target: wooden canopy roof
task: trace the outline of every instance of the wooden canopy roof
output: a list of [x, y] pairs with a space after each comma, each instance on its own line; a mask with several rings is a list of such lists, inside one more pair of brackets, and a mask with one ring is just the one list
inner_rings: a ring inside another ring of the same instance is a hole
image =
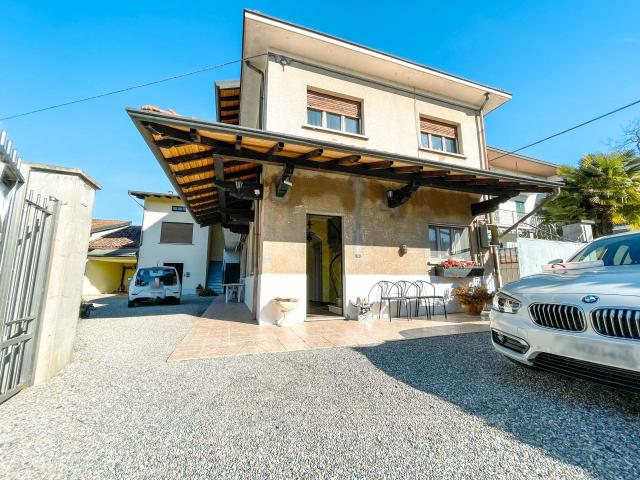
[[[283, 178], [290, 180], [293, 169], [298, 168], [352, 175], [398, 182], [408, 193], [420, 187], [427, 187], [488, 195], [496, 198], [489, 207], [497, 208], [496, 200], [504, 200], [524, 192], [549, 193], [560, 187], [560, 183], [533, 178], [445, 164], [441, 162], [383, 152], [221, 123], [198, 120], [162, 112], [128, 109], [128, 113], [143, 136], [178, 193], [197, 222], [202, 226], [220, 223], [233, 231], [243, 233], [253, 219], [252, 200], [261, 198], [260, 171], [263, 164], [283, 166]], [[473, 211], [475, 215], [488, 211], [484, 206]], [[285, 192], [291, 182], [283, 181]]]

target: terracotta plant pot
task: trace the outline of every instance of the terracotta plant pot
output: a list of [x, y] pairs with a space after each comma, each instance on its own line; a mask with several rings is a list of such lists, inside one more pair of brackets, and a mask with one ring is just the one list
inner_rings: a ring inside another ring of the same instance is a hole
[[484, 304], [482, 303], [475, 303], [471, 304], [462, 304], [462, 306], [466, 314], [477, 316], [481, 315], [482, 312], [484, 308]]

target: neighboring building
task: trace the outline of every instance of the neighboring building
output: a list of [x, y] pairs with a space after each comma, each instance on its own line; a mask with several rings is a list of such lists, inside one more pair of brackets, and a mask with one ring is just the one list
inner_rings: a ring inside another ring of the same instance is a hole
[[130, 221], [114, 220], [101, 220], [93, 219], [88, 250], [88, 258], [84, 278], [83, 295], [87, 296], [94, 295], [126, 292], [129, 284], [128, 278], [132, 276], [135, 271], [141, 232], [141, 226], [132, 226]]
[[[245, 11], [242, 56], [251, 59], [242, 64], [241, 81], [216, 84], [218, 122], [202, 121], [153, 108], [127, 111], [191, 214], [194, 222], [203, 226], [221, 225], [225, 231], [240, 234], [240, 275], [245, 285], [244, 301], [260, 323], [272, 323], [282, 317], [275, 297], [299, 298], [299, 306], [285, 317], [292, 323], [329, 315], [354, 316], [356, 298], [365, 297], [378, 280], [429, 280], [444, 294], [456, 283], [437, 275], [436, 266], [448, 256], [478, 260], [485, 268], [484, 283], [494, 284], [495, 256], [482, 233], [488, 215], [501, 204], [525, 194], [548, 194], [558, 189], [561, 184], [526, 173], [496, 170], [487, 157], [483, 117], [512, 98], [509, 93], [254, 12]], [[193, 258], [201, 266], [207, 263], [203, 252]]]
[[[548, 162], [519, 154], [515, 154], [493, 147], [487, 147], [487, 154], [489, 162], [489, 168], [494, 171], [519, 174], [550, 181], [559, 181], [560, 177], [557, 174], [558, 165]], [[493, 223], [497, 225], [501, 232], [518, 222], [533, 211], [545, 196], [545, 194], [524, 192], [500, 204], [498, 208], [493, 214]], [[562, 229], [558, 226], [544, 223], [542, 218], [532, 215], [522, 222], [518, 229], [506, 234], [500, 244], [507, 247], [514, 247], [518, 236], [530, 238], [540, 238], [552, 240], [562, 240]]]
[[[179, 196], [172, 193], [160, 193], [136, 191], [128, 191], [131, 196], [143, 201], [143, 218], [138, 257], [138, 266], [145, 267], [163, 265], [176, 267], [181, 279], [184, 294], [194, 294], [198, 285], [207, 286], [218, 293], [222, 293], [223, 271], [239, 271], [239, 259], [230, 252], [225, 253], [225, 239], [221, 226], [202, 227], [196, 223]], [[230, 238], [226, 244], [231, 248]]]

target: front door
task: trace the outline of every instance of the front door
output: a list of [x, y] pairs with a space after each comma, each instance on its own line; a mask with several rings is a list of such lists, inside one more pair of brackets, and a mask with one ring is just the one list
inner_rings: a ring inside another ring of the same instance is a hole
[[177, 271], [181, 286], [183, 283], [183, 268], [184, 264], [182, 263], [164, 263], [164, 266], [174, 267]]
[[342, 316], [343, 294], [342, 222], [340, 217], [317, 215], [308, 215], [306, 236], [307, 246], [307, 259], [306, 263], [307, 279], [307, 320], [329, 318]]

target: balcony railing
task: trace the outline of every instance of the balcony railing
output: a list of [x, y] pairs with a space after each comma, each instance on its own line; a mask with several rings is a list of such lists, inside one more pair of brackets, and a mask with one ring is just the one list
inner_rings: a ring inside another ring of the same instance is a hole
[[[562, 235], [561, 225], [545, 223], [543, 218], [536, 215], [532, 215], [519, 225], [514, 232], [518, 238], [533, 238], [553, 240], [562, 240]], [[494, 212], [494, 223], [498, 226], [501, 231], [523, 219], [528, 214], [503, 209], [499, 209]]]

